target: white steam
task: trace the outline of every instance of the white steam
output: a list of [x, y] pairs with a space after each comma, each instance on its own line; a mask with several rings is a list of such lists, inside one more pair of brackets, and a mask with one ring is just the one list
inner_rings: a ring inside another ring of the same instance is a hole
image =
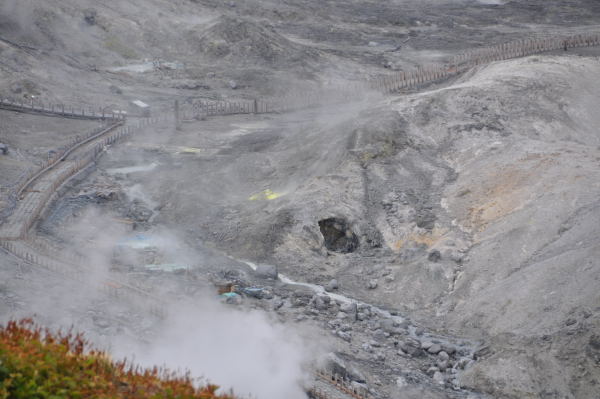
[[232, 388], [237, 396], [250, 396], [265, 399], [299, 399], [307, 397], [302, 388], [302, 382], [306, 374], [302, 367], [312, 360], [312, 354], [317, 350], [311, 350], [307, 339], [302, 338], [299, 332], [279, 323], [269, 320], [264, 313], [256, 311], [243, 311], [218, 303], [215, 299], [207, 298], [194, 306], [187, 305], [172, 310], [171, 314], [165, 322], [166, 326], [151, 343], [145, 346], [120, 344], [115, 351], [118, 355], [133, 356], [136, 363], [146, 366], [163, 365], [172, 370], [188, 370], [194, 378], [200, 376], [208, 382], [219, 384], [222, 393]]
[[22, 30], [26, 30], [28, 26], [30, 26], [33, 20], [33, 4], [31, 0], [2, 0], [0, 3], [0, 16], [18, 26]]

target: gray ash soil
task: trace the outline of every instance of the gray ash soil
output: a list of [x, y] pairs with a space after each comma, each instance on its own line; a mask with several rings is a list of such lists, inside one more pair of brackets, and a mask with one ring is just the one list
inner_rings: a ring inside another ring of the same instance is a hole
[[[599, 205], [600, 141], [597, 111], [600, 71], [598, 49], [584, 49], [492, 63], [421, 91], [383, 97], [369, 92], [343, 103], [284, 114], [219, 117], [184, 122], [180, 132], [165, 124], [149, 127], [126, 143], [110, 146], [86, 180], [72, 183], [39, 224], [37, 234], [62, 249], [111, 258], [113, 274], [175, 301], [194, 301], [213, 285], [236, 283], [244, 297], [241, 309], [262, 309], [291, 326], [316, 328], [332, 353], [326, 366], [367, 387], [378, 398], [431, 398], [460, 397], [597, 399], [600, 388]], [[352, 81], [430, 62], [442, 62], [461, 51], [550, 32], [583, 32], [600, 27], [600, 4], [596, 1], [256, 1], [139, 1], [110, 3], [53, 0], [0, 6], [0, 91], [15, 97], [72, 102], [134, 111], [129, 101], [141, 98], [157, 112], [170, 109], [174, 100], [250, 98], [287, 93], [332, 82]], [[32, 269], [1, 253], [0, 318], [47, 312], [44, 321], [54, 326], [74, 321], [105, 345], [123, 334], [150, 340], [162, 323], [127, 304], [98, 294], [79, 304], [60, 303], [61, 280]], [[0, 156], [1, 179], [4, 187], [51, 147], [91, 124], [19, 115], [0, 112], [0, 140], [12, 147], [9, 157]], [[98, 247], [106, 238], [135, 235], [164, 236], [169, 231], [179, 244], [164, 253], [148, 252], [142, 263], [185, 263], [191, 268], [187, 273], [150, 270], [134, 262], [113, 259], [112, 248]], [[247, 265], [274, 265], [284, 278], [272, 280]], [[58, 313], [50, 312], [35, 299], [42, 290], [57, 301]], [[135, 72], [135, 67], [158, 59], [176, 65]], [[361, 302], [354, 308], [346, 298]]]

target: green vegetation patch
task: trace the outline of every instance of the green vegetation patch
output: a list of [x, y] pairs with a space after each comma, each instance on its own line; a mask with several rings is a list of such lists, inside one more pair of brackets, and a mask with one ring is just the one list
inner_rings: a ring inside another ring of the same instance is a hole
[[177, 399], [233, 399], [232, 396], [215, 394], [219, 386], [213, 385], [195, 387], [189, 375], [182, 376], [164, 369], [155, 368], [144, 369], [124, 361], [115, 362], [104, 352], [92, 349], [82, 334], [75, 334], [71, 331], [55, 333], [39, 328], [29, 318], [21, 321], [11, 321], [5, 326], [0, 326], [0, 399], [75, 399], [80, 398]]

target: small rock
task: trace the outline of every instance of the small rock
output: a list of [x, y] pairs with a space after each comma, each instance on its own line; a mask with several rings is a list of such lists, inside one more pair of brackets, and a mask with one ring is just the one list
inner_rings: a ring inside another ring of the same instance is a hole
[[275, 280], [278, 278], [278, 274], [277, 267], [273, 265], [260, 264], [262, 265], [258, 265], [255, 271], [255, 275], [258, 277], [267, 279], [271, 279]]
[[325, 366], [326, 370], [330, 371], [331, 373], [340, 375], [345, 376], [347, 372], [346, 363], [339, 357], [335, 353], [331, 352], [326, 355], [325, 360]]
[[352, 341], [351, 340], [351, 334], [340, 330], [337, 331], [337, 336], [348, 342]]
[[456, 364], [456, 367], [460, 369], [465, 369], [469, 364], [472, 360], [470, 358], [466, 357], [461, 357]]
[[363, 343], [361, 347], [366, 352], [371, 353], [373, 352], [373, 348], [370, 344], [366, 343]]
[[566, 320], [565, 324], [568, 326], [570, 326], [576, 324], [576, 319], [572, 318], [570, 318]]
[[342, 323], [342, 321], [338, 319], [335, 319], [328, 321], [328, 323], [327, 323], [330, 328], [336, 329], [340, 327]]
[[438, 262], [441, 258], [441, 254], [439, 250], [434, 250], [430, 252], [428, 256], [428, 260], [432, 262]]
[[112, 94], [116, 94], [119, 95], [123, 94], [122, 90], [117, 86], [115, 85], [111, 85], [109, 86], [109, 90]]
[[270, 290], [266, 289], [263, 289], [262, 292], [262, 299], [264, 299], [268, 300], [273, 299], [274, 295], [273, 294]]
[[446, 345], [442, 345], [442, 350], [448, 354], [448, 355], [452, 355], [456, 353], [456, 349], [454, 346]]
[[232, 80], [231, 79], [228, 83], [229, 87], [234, 90], [238, 88], [238, 85], [236, 81]]
[[326, 303], [325, 302], [322, 297], [318, 296], [317, 296], [312, 300], [312, 304], [315, 309], [320, 310], [325, 310], [328, 308], [328, 304]]
[[386, 333], [381, 329], [379, 329], [374, 332], [373, 337], [376, 340], [380, 341], [384, 341], [387, 337], [386, 338]]
[[402, 350], [402, 351], [411, 356], [418, 356], [422, 354], [422, 351], [421, 346], [418, 341], [415, 340], [410, 338], [407, 338], [407, 339], [399, 344], [399, 345]]
[[357, 312], [357, 304], [353, 302], [349, 302], [351, 303], [344, 303], [340, 306], [340, 310], [345, 313], [352, 314], [356, 314]]
[[440, 369], [439, 370], [443, 372], [444, 370], [445, 372], [448, 367], [448, 361], [446, 360], [439, 360], [436, 362], [436, 366]]
[[427, 349], [428, 353], [433, 354], [437, 354], [442, 351], [442, 349], [441, 345], [438, 344], [434, 344]]
[[371, 290], [376, 289], [378, 286], [378, 281], [375, 279], [369, 280], [367, 288]]
[[2, 143], [0, 143], [0, 153], [4, 154], [2, 155], [7, 155], [8, 153], [8, 146]]
[[284, 304], [284, 301], [280, 299], [278, 299], [273, 302], [273, 309], [276, 310], [280, 309]]
[[89, 8], [91, 9], [85, 9], [83, 13], [85, 22], [89, 24], [90, 25], [95, 25], [97, 21], [97, 11], [94, 9]]
[[448, 353], [442, 350], [442, 351], [438, 353], [438, 359], [442, 361], [446, 361], [449, 360], [449, 356]]
[[401, 334], [404, 332], [400, 327], [400, 324], [395, 321], [396, 320], [390, 319], [386, 319], [381, 321], [381, 328], [386, 332], [392, 335]]
[[423, 341], [421, 344], [421, 348], [425, 350], [428, 350], [432, 345], [433, 347], [433, 342], [429, 341]]
[[364, 383], [366, 382], [366, 378], [365, 376], [359, 369], [352, 365], [349, 365], [347, 369], [347, 376], [349, 379], [358, 383]]
[[326, 291], [330, 292], [334, 290], [337, 290], [339, 287], [338, 281], [335, 279], [333, 279], [324, 287]]
[[415, 329], [415, 335], [418, 336], [422, 336], [424, 333], [424, 329], [420, 327]]
[[369, 43], [368, 41], [368, 46], [371, 47], [379, 46], [378, 45], [378, 43], [374, 41], [370, 41]]
[[442, 385], [445, 383], [445, 379], [443, 374], [441, 372], [437, 371], [433, 374], [433, 380], [437, 383], [441, 385]]
[[367, 319], [367, 316], [364, 314], [366, 313], [358, 312], [356, 316], [356, 319], [360, 321], [363, 321]]

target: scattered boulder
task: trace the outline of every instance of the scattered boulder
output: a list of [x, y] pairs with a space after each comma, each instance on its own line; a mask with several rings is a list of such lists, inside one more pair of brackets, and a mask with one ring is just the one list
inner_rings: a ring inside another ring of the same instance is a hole
[[387, 334], [381, 329], [379, 329], [375, 331], [373, 335], [373, 338], [378, 341], [384, 341], [389, 335], [390, 334], [385, 335]]
[[433, 354], [437, 354], [442, 351], [442, 349], [441, 345], [437, 344], [433, 344], [427, 349], [428, 353]]
[[385, 319], [381, 321], [381, 327], [383, 331], [388, 333], [391, 335], [401, 334], [404, 331], [400, 328], [400, 324], [395, 321], [392, 319]]
[[8, 146], [6, 144], [0, 143], [0, 153], [4, 155], [7, 155], [8, 153]]
[[436, 365], [439, 369], [440, 371], [445, 372], [448, 367], [448, 360], [438, 360], [436, 363]]
[[278, 278], [278, 274], [277, 267], [273, 265], [259, 264], [261, 265], [258, 265], [255, 271], [255, 275], [258, 277], [266, 279], [271, 279], [275, 280]]
[[418, 356], [422, 354], [422, 351], [421, 346], [419, 342], [411, 338], [407, 338], [406, 340], [402, 341], [399, 345], [403, 352], [411, 356]]
[[441, 385], [442, 385], [445, 383], [445, 379], [443, 374], [441, 372], [437, 371], [433, 374], [433, 380], [437, 383]]
[[343, 320], [348, 318], [348, 314], [347, 314], [343, 312], [338, 312], [336, 316], [336, 319]]
[[127, 212], [127, 217], [138, 222], [148, 222], [154, 213], [152, 210], [147, 207], [140, 201], [134, 201], [129, 208]]
[[272, 294], [267, 290], [261, 288], [251, 287], [247, 287], [242, 289], [242, 292], [249, 297], [252, 297], [258, 299], [267, 299], [272, 298]]
[[109, 91], [113, 94], [119, 95], [123, 94], [123, 93], [122, 89], [115, 85], [110, 85], [109, 87]]
[[433, 342], [429, 341], [423, 341], [420, 346], [422, 349], [427, 350], [432, 346], [433, 346]]
[[232, 80], [231, 79], [228, 83], [228, 86], [233, 90], [237, 89], [238, 87], [238, 85], [236, 81]]
[[96, 25], [97, 21], [97, 18], [98, 14], [96, 10], [92, 8], [87, 8], [89, 9], [84, 10], [83, 15], [84, 13], [84, 19], [87, 24], [92, 25]]
[[442, 345], [442, 350], [448, 354], [448, 355], [452, 355], [456, 353], [457, 350], [456, 349], [454, 346], [446, 345]]
[[340, 310], [345, 313], [352, 314], [356, 314], [357, 312], [357, 304], [353, 302], [349, 302], [351, 303], [344, 303], [340, 306]]
[[291, 298], [291, 303], [293, 307], [304, 307], [309, 305], [313, 297], [313, 293], [311, 291], [299, 290], [294, 292], [293, 291]]
[[338, 332], [337, 330], [337, 336], [346, 341], [349, 342], [351, 341], [351, 335], [350, 333], [339, 330]]
[[[312, 306], [316, 309], [319, 310], [326, 310], [329, 306], [330, 301], [325, 301], [324, 297], [320, 296], [315, 296], [311, 301]], [[329, 300], [329, 297], [325, 297], [328, 298]]]
[[326, 355], [325, 360], [325, 368], [333, 374], [337, 374], [340, 375], [345, 376], [347, 373], [346, 363], [338, 356], [335, 353], [331, 352]]
[[371, 279], [368, 283], [368, 284], [367, 288], [371, 290], [376, 289], [378, 287], [378, 283], [377, 279]]
[[432, 262], [437, 262], [441, 260], [441, 254], [439, 250], [432, 250], [428, 255], [428, 260]]
[[335, 279], [331, 279], [328, 284], [324, 287], [327, 292], [330, 292], [334, 290], [337, 290], [339, 287], [338, 281]]
[[277, 310], [281, 308], [284, 304], [284, 301], [280, 299], [278, 299], [273, 302], [273, 310]]
[[459, 359], [456, 364], [456, 368], [461, 369], [465, 369], [472, 361], [473, 360], [467, 357], [463, 357]]

